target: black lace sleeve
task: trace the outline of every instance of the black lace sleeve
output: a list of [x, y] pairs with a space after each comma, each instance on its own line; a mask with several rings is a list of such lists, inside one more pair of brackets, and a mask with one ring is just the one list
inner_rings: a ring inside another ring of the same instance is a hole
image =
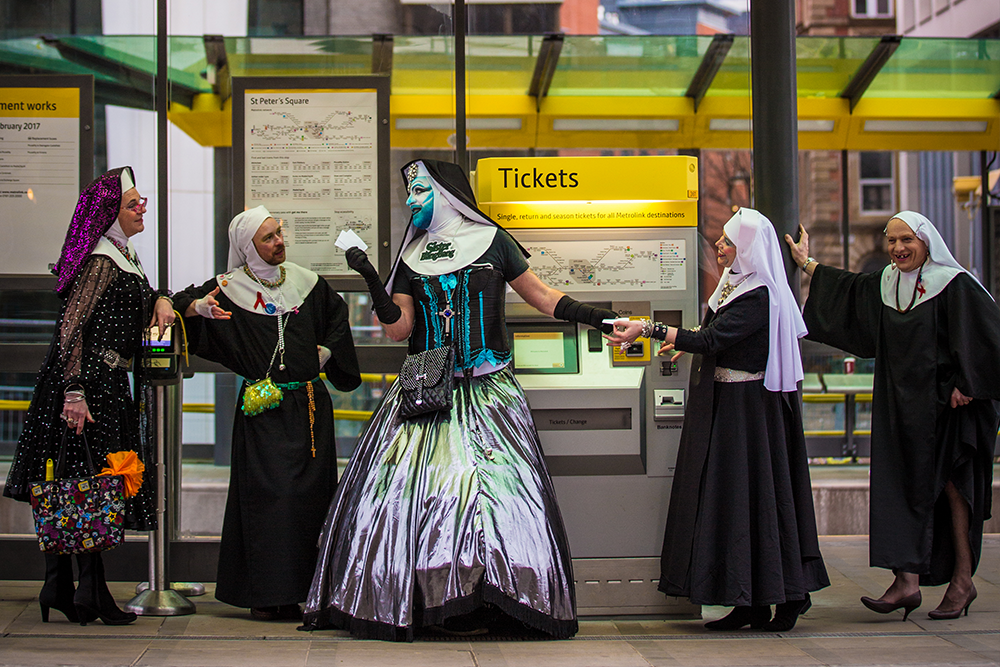
[[101, 297], [117, 276], [119, 269], [109, 257], [96, 255], [88, 259], [69, 292], [60, 330], [60, 350], [64, 381], [67, 385], [75, 382], [80, 377], [83, 354], [84, 330]]

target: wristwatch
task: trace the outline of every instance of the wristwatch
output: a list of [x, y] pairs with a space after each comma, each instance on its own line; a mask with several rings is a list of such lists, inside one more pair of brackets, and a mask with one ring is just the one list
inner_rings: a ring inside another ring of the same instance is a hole
[[807, 259], [800, 267], [803, 272], [806, 272], [806, 267], [811, 263], [816, 262], [815, 258], [814, 258], [810, 255]]

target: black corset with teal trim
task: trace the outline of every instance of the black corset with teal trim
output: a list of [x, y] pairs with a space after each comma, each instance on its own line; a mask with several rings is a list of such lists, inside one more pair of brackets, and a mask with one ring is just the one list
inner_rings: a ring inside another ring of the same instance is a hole
[[411, 281], [411, 290], [414, 299], [415, 319], [409, 342], [409, 353], [416, 353], [447, 344], [445, 337], [445, 318], [441, 315], [449, 309], [453, 313], [449, 327], [456, 354], [456, 369], [466, 369], [480, 366], [485, 362], [500, 364], [509, 361], [510, 357], [505, 319], [505, 297], [506, 285], [502, 273], [487, 265], [467, 267], [455, 272], [439, 276], [415, 275]]

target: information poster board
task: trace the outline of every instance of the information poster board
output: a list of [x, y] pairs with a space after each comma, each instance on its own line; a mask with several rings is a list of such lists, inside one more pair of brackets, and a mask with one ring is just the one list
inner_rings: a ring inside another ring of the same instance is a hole
[[91, 181], [93, 166], [93, 114], [94, 84], [92, 76], [55, 76], [0, 76], [0, 229], [5, 242], [0, 245], [0, 276], [9, 287], [11, 279], [35, 278], [51, 282], [50, 266], [57, 260], [82, 187]]
[[237, 210], [263, 205], [284, 224], [287, 259], [330, 279], [337, 290], [364, 290], [363, 280], [347, 266], [344, 251], [334, 245], [340, 232], [351, 229], [368, 245], [367, 255], [382, 275], [388, 274], [389, 254], [388, 187], [389, 90], [387, 77], [351, 77], [234, 78], [233, 130], [234, 162], [237, 173], [234, 196]]

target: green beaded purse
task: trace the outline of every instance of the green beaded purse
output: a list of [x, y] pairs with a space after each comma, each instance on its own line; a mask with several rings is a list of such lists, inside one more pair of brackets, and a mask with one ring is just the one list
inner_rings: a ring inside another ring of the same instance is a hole
[[269, 363], [265, 378], [248, 385], [244, 392], [242, 410], [245, 416], [255, 416], [279, 406], [283, 398], [283, 393], [280, 387], [269, 377], [276, 358], [280, 352], [281, 358], [279, 367], [280, 371], [285, 369], [284, 360], [284, 329], [291, 314], [290, 312], [282, 321], [282, 314], [277, 315], [278, 333], [278, 340], [275, 350]]
[[246, 416], [256, 416], [267, 410], [278, 407], [283, 399], [283, 393], [280, 387], [273, 382], [270, 377], [266, 378], [247, 386], [244, 392], [242, 410]]

